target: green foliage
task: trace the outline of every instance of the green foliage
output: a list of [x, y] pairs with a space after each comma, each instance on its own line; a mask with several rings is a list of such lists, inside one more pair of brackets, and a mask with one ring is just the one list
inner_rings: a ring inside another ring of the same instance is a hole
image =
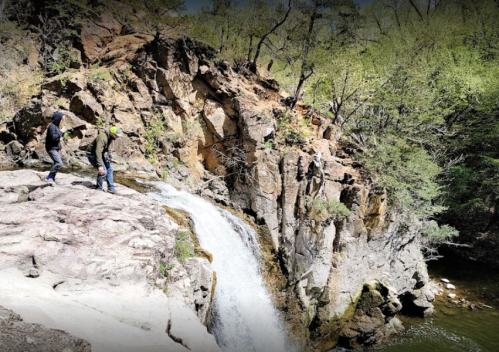
[[92, 69], [88, 75], [88, 80], [92, 82], [97, 84], [105, 82], [112, 82], [113, 78], [112, 71], [105, 68], [99, 68], [94, 70], [93, 71]]
[[389, 136], [379, 141], [371, 150], [364, 154], [358, 155], [359, 159], [363, 160], [367, 168], [377, 176], [376, 182], [378, 186], [386, 188], [395, 208], [399, 209], [407, 217], [414, 216], [419, 219], [425, 219], [435, 214], [446, 210], [444, 206], [438, 205], [434, 202], [441, 194], [441, 187], [437, 182], [437, 177], [441, 169], [425, 150], [417, 145], [408, 143], [403, 139]]
[[424, 240], [424, 242], [432, 244], [436, 244], [449, 241], [454, 237], [458, 236], [459, 232], [454, 228], [448, 225], [439, 226], [437, 222], [432, 220], [433, 221], [427, 221], [424, 225], [420, 232]]
[[24, 28], [14, 21], [4, 21], [0, 23], [0, 120], [9, 119], [21, 108], [28, 102], [31, 97], [39, 91], [39, 86], [41, 79], [41, 75], [39, 69], [35, 67], [32, 68], [22, 64], [29, 59], [29, 54], [36, 51], [35, 42], [28, 37], [28, 31]]
[[174, 268], [174, 264], [170, 264], [166, 265], [165, 263], [161, 262], [160, 261], [159, 271], [160, 275], [161, 275], [164, 277], [169, 279], [170, 277], [170, 275], [168, 271]]
[[167, 177], [168, 173], [168, 169], [167, 167], [163, 167], [161, 170], [161, 177], [164, 181]]
[[309, 196], [307, 199], [308, 206], [312, 214], [313, 218], [319, 219], [324, 221], [328, 219], [335, 221], [340, 221], [344, 219], [350, 215], [351, 211], [342, 203], [336, 200], [329, 201], [319, 198], [313, 198]]
[[174, 255], [177, 260], [182, 263], [188, 258], [194, 256], [194, 249], [190, 239], [190, 232], [185, 230], [178, 230], [176, 236], [176, 245], [174, 251]]
[[179, 165], [184, 165], [184, 164], [183, 162], [178, 160], [179, 159], [175, 159], [173, 162], [173, 166], [176, 167], [181, 166]]
[[311, 132], [309, 125], [309, 121], [303, 118], [297, 119], [297, 117], [293, 117], [293, 113], [289, 111], [285, 111], [277, 120], [277, 142], [281, 144], [286, 144], [286, 143], [291, 145], [304, 143], [305, 139], [310, 136]]
[[95, 124], [95, 128], [98, 129], [102, 129], [104, 127], [105, 123], [105, 118], [102, 117], [98, 117]]
[[151, 163], [155, 163], [157, 158], [157, 151], [159, 144], [160, 139], [165, 136], [165, 128], [162, 117], [159, 113], [155, 113], [148, 122], [148, 123], [145, 127], [145, 135], [147, 142], [145, 153], [146, 156]]
[[53, 53], [52, 56], [47, 65], [47, 70], [49, 74], [54, 75], [58, 75], [63, 73], [71, 69], [71, 63], [75, 61], [76, 59], [72, 53], [69, 45], [67, 46], [61, 44], [57, 44], [56, 49]]

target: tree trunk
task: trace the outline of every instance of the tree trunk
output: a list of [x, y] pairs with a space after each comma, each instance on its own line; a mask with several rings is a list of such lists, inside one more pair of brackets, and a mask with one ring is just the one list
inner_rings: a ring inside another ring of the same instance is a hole
[[293, 1], [289, 0], [288, 7], [288, 9], [283, 19], [272, 28], [272, 29], [262, 36], [257, 46], [255, 56], [250, 65], [250, 70], [254, 73], [256, 73], [257, 64], [257, 60], [260, 54], [261, 48], [262, 45], [266, 38], [283, 24], [284, 24], [288, 17], [290, 12], [291, 12], [292, 6], [291, 7], [292, 2]]

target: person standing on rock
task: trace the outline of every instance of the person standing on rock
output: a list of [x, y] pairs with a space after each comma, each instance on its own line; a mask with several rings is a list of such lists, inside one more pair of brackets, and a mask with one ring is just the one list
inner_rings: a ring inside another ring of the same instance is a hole
[[50, 157], [54, 163], [50, 170], [50, 171], [46, 178], [46, 181], [53, 184], [57, 183], [56, 179], [56, 175], [58, 171], [63, 165], [61, 156], [63, 155], [64, 151], [61, 144], [61, 138], [65, 135], [61, 127], [65, 119], [65, 115], [60, 112], [55, 112], [52, 117], [52, 121], [48, 127], [47, 132], [45, 144], [45, 148]]
[[117, 127], [112, 126], [107, 130], [100, 130], [97, 136], [88, 146], [86, 150], [88, 161], [98, 170], [96, 190], [104, 191], [103, 187], [104, 179], [106, 179], [108, 187], [108, 192], [114, 194], [116, 193], [113, 177], [113, 169], [110, 161], [113, 157], [109, 152], [109, 147], [112, 142], [122, 135]]

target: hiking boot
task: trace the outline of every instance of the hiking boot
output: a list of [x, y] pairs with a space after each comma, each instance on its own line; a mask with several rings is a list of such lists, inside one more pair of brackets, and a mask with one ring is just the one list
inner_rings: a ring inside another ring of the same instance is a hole
[[58, 183], [56, 183], [54, 178], [50, 177], [50, 175], [46, 177], [45, 180], [49, 185], [54, 186], [57, 184]]
[[107, 192], [112, 194], [116, 194], [116, 189], [108, 189], [108, 191]]

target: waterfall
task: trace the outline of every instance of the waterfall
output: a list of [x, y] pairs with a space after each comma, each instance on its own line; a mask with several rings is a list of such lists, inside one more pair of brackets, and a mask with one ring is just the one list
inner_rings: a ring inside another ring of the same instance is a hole
[[293, 351], [294, 349], [287, 341], [283, 323], [280, 320], [260, 272], [259, 255], [260, 251], [255, 231], [241, 220], [227, 211], [223, 210], [200, 198], [184, 191], [178, 191], [168, 184], [158, 182], [154, 183], [159, 192], [147, 193], [151, 197], [171, 208], [187, 212], [193, 221], [200, 245], [213, 254], [212, 268], [218, 273], [212, 312], [210, 319], [210, 327], [221, 349], [226, 352], [276, 352]]

